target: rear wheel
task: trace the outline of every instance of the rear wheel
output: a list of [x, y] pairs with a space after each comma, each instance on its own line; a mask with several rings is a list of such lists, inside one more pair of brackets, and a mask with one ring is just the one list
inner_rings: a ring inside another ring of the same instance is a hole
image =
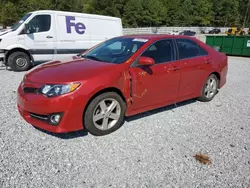
[[84, 115], [84, 125], [87, 130], [92, 134], [97, 136], [101, 136], [106, 135], [115, 131], [121, 127], [123, 123], [126, 109], [126, 107], [125, 103], [121, 97], [121, 96], [116, 93], [112, 92], [108, 92], [100, 95], [93, 99], [88, 106]]
[[15, 52], [11, 54], [8, 59], [8, 64], [12, 70], [20, 72], [18, 71], [24, 71], [28, 70], [31, 66], [31, 62], [30, 58], [26, 53], [22, 52]]
[[205, 82], [203, 87], [202, 89], [201, 96], [197, 99], [204, 102], [206, 102], [210, 101], [214, 98], [218, 91], [218, 86], [219, 82], [217, 76], [213, 74], [209, 76]]

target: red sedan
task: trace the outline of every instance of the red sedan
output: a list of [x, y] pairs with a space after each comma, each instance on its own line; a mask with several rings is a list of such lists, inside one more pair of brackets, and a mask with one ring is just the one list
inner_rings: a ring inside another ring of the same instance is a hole
[[118, 37], [108, 40], [94, 47], [81, 55], [60, 61], [51, 62], [39, 65], [25, 75], [18, 89], [18, 108], [20, 113], [26, 121], [32, 125], [51, 132], [62, 133], [80, 130], [86, 128], [92, 135], [106, 135], [118, 129], [123, 123], [124, 117], [133, 115], [175, 103], [193, 98], [197, 98], [201, 101], [207, 102], [212, 100], [215, 96], [220, 88], [226, 83], [226, 79], [228, 67], [227, 63], [228, 59], [226, 55], [216, 51], [195, 38], [186, 36], [160, 35], [134, 35]]

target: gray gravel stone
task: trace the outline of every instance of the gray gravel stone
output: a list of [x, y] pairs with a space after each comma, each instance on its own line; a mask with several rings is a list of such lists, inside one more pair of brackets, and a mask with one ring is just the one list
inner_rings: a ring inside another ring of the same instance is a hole
[[[0, 68], [0, 79], [1, 84], [0, 97], [1, 101], [0, 106], [1, 122], [0, 131], [0, 187], [78, 187], [117, 187], [121, 188], [172, 187], [250, 187], [250, 58], [229, 57], [229, 65], [228, 82], [211, 103], [203, 103], [192, 100], [177, 104], [177, 109], [174, 105], [128, 118], [124, 126], [112, 134], [102, 137], [95, 137], [81, 132], [60, 136], [40, 131], [28, 124], [19, 116], [16, 106], [16, 90], [24, 74], [10, 71]], [[210, 167], [197, 162], [193, 156], [199, 152], [208, 155], [213, 163]]]

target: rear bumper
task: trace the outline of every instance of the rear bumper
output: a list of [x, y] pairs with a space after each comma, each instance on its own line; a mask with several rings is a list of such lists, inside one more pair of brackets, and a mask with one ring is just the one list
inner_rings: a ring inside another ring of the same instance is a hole
[[[47, 98], [44, 96], [36, 94], [30, 94], [24, 93], [19, 85], [18, 92], [17, 101], [17, 105], [20, 115], [30, 124], [41, 129], [51, 132], [56, 133], [64, 133], [76, 131], [83, 129], [83, 112], [84, 108], [83, 103], [80, 102], [78, 96], [73, 96], [73, 93], [69, 95], [61, 96], [53, 98]], [[48, 116], [55, 113], [63, 113], [60, 123], [57, 125], [52, 125], [47, 122], [40, 119], [34, 117], [32, 114], [37, 114], [43, 116]]]
[[227, 80], [228, 66], [227, 64], [221, 71], [220, 75], [221, 79], [220, 80], [219, 89], [223, 87], [226, 83]]

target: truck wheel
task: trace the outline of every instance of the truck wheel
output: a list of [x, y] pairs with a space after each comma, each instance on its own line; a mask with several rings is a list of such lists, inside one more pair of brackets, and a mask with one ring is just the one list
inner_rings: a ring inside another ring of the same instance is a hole
[[8, 64], [12, 70], [19, 72], [20, 71], [24, 71], [28, 70], [31, 66], [31, 62], [30, 58], [26, 53], [22, 52], [15, 52], [11, 54], [10, 55], [8, 59]]
[[84, 125], [87, 130], [93, 135], [100, 136], [106, 135], [115, 131], [120, 128], [124, 121], [124, 118], [126, 109], [126, 105], [121, 96], [114, 92], [108, 92], [99, 95], [91, 101], [87, 108], [83, 118], [84, 120]]

